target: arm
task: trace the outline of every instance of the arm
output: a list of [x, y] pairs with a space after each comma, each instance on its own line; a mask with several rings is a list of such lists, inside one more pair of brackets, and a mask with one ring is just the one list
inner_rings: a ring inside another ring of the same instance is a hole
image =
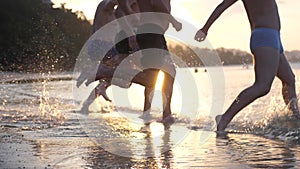
[[168, 14], [167, 18], [166, 18], [178, 32], [179, 31], [182, 29], [182, 24], [174, 18], [171, 14], [171, 6], [169, 0], [151, 0], [151, 4], [153, 7], [155, 12], [159, 12]]
[[233, 4], [239, 0], [224, 0], [223, 2], [218, 5], [210, 16], [205, 24], [202, 29], [201, 29], [197, 32], [195, 36], [195, 40], [199, 41], [203, 41], [206, 37], [209, 29], [211, 26], [219, 17], [225, 10]]
[[109, 13], [114, 10], [114, 6], [117, 5], [117, 1], [115, 0], [105, 0], [101, 2], [100, 2], [98, 6], [97, 7], [96, 12], [94, 18], [93, 29], [93, 33], [95, 32], [103, 26], [105, 25], [108, 20], [107, 21], [107, 17], [111, 17], [108, 15], [110, 15]]
[[91, 33], [94, 33], [103, 26], [102, 25], [100, 18], [101, 18], [101, 14], [100, 10], [101, 11], [103, 7], [101, 6], [103, 6], [102, 2], [100, 2], [97, 7], [94, 17], [93, 26], [93, 32]]
[[182, 23], [177, 20], [171, 15], [170, 14], [168, 19], [169, 21], [176, 30], [176, 31], [180, 31], [182, 28]]
[[98, 18], [99, 18], [98, 13], [97, 11], [94, 17], [94, 21], [93, 24], [92, 28], [93, 26], [92, 33], [94, 33], [99, 29], [101, 28], [101, 24]]

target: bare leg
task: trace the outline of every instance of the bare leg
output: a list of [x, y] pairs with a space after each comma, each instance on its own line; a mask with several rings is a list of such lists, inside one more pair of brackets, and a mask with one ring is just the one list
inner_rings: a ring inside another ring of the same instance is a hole
[[[145, 88], [144, 94], [145, 96], [144, 109], [144, 113], [146, 113], [150, 110], [151, 106], [152, 98], [151, 94], [154, 90], [158, 73], [159, 73], [159, 70], [153, 69], [149, 69], [139, 73], [133, 78], [133, 82], [143, 85]], [[163, 99], [163, 121], [170, 123], [174, 122], [174, 119], [172, 119], [171, 104], [172, 95], [173, 91], [174, 77], [167, 73], [165, 73], [165, 75], [164, 84], [162, 89]], [[175, 72], [175, 67], [173, 67], [174, 71], [172, 72]]]
[[145, 86], [144, 95], [145, 100], [144, 101], [144, 110], [143, 117], [145, 114], [145, 116], [149, 115], [152, 101], [153, 97], [152, 95], [151, 97], [151, 93], [153, 93], [155, 86], [157, 78], [159, 71], [160, 70], [152, 69], [148, 69], [150, 70], [145, 70], [137, 75], [133, 80], [133, 82], [135, 82], [144, 86]]
[[231, 105], [227, 110], [221, 117], [217, 116], [216, 120], [220, 120], [217, 126], [217, 131], [220, 132], [224, 131], [227, 126], [236, 114], [245, 107], [252, 102], [258, 98], [267, 94], [269, 91], [278, 69], [280, 56], [278, 50], [274, 48], [266, 47], [262, 47], [255, 49], [254, 53], [255, 65], [254, 70], [255, 68], [255, 81], [253, 85], [241, 92]]
[[89, 70], [84, 70], [82, 71], [77, 79], [76, 85], [78, 89], [83, 83], [83, 82], [87, 80], [87, 81], [92, 80], [93, 82], [94, 76], [94, 72], [92, 71], [95, 71], [91, 69]]
[[151, 99], [150, 94], [153, 89], [151, 88], [156, 85], [155, 84], [156, 76], [151, 77], [149, 74], [147, 77], [147, 74], [143, 72], [139, 73], [132, 79], [132, 82], [124, 79], [116, 78], [112, 81], [112, 79], [106, 78], [101, 79], [95, 90], [96, 97], [103, 96], [103, 98], [107, 101], [111, 102], [111, 100], [108, 96], [106, 92], [107, 88], [113, 84], [122, 88], [129, 88], [131, 84], [133, 82], [143, 85], [147, 91], [145, 91], [145, 106], [144, 111], [150, 109], [151, 105]]
[[289, 64], [284, 55], [285, 54], [281, 54], [280, 59], [279, 65], [277, 73], [278, 78], [282, 81], [282, 94], [285, 104], [289, 106], [289, 109], [293, 112], [293, 116], [296, 118], [300, 119], [300, 115], [298, 105], [298, 101], [296, 93], [295, 84], [295, 77]]
[[80, 112], [84, 114], [88, 114], [88, 109], [89, 107], [93, 102], [96, 98], [96, 96], [94, 92], [95, 92], [93, 89], [92, 91], [88, 97], [84, 102], [80, 111]]
[[153, 95], [150, 94], [153, 93], [154, 89], [155, 88], [149, 87], [145, 87], [144, 94], [144, 99], [145, 97], [144, 103], [143, 116], [147, 116], [150, 115], [150, 111], [152, 103]]
[[157, 77], [159, 70], [154, 69], [151, 69], [147, 70], [142, 71], [144, 72], [139, 72], [132, 80], [132, 82], [139, 84], [143, 86], [152, 88], [154, 89], [156, 82]]
[[83, 72], [82, 71], [77, 79], [76, 83], [76, 87], [79, 88], [82, 83], [86, 80], [86, 78]]
[[[164, 72], [164, 83], [162, 88], [163, 100], [163, 121], [167, 122], [168, 123], [172, 123], [176, 120], [172, 117], [171, 106], [171, 102], [173, 90], [173, 88], [175, 73], [174, 75], [170, 75], [169, 73]], [[175, 71], [175, 67], [173, 67], [174, 69], [174, 73]]]
[[115, 68], [107, 66], [104, 65], [100, 63], [100, 66], [99, 64], [97, 72], [95, 76], [96, 77], [92, 77], [88, 78], [86, 84], [85, 82], [86, 86], [87, 86], [93, 82], [99, 80], [103, 79], [104, 78], [109, 78], [113, 77], [115, 70]]
[[107, 101], [111, 102], [111, 100], [108, 96], [106, 92], [107, 88], [111, 85], [110, 83], [104, 80], [101, 80], [98, 85], [95, 89], [95, 95], [96, 97], [103, 96], [103, 98]]
[[144, 104], [144, 108], [143, 110], [145, 114], [148, 110], [149, 112], [151, 107], [153, 97], [151, 97], [151, 93], [155, 90], [153, 88], [149, 87], [145, 87], [144, 94], [145, 99]]

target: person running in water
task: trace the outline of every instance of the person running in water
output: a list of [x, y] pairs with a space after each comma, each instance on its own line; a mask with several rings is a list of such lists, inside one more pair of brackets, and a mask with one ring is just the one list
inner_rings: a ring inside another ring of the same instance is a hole
[[[136, 43], [133, 47], [129, 45], [130, 38], [126, 38], [118, 43], [111, 49], [109, 50], [99, 64], [98, 69], [95, 75], [91, 73], [87, 76], [83, 76], [87, 74], [81, 73], [77, 81], [77, 88], [86, 80], [87, 80], [85, 84], [88, 86], [91, 83], [99, 80], [100, 82], [94, 90], [90, 94], [86, 100], [85, 100], [81, 109], [82, 112], [87, 112], [90, 104], [98, 97], [102, 95], [106, 101], [111, 101], [106, 93], [106, 89], [113, 83], [113, 84], [123, 88], [129, 88], [132, 82], [137, 83], [146, 87], [151, 87], [155, 85], [157, 73], [151, 72], [146, 75], [146, 74], [142, 72], [137, 74], [133, 79], [127, 79], [121, 76], [131, 77], [126, 72], [130, 71], [133, 66], [129, 64], [124, 71], [125, 73], [116, 78], [112, 82], [112, 78], [118, 65], [127, 57], [128, 57], [133, 50], [137, 50]], [[105, 25], [117, 18], [124, 16], [124, 13], [119, 7], [115, 8], [118, 4], [117, 1], [111, 0], [105, 0], [100, 2], [98, 6], [96, 11], [95, 16], [93, 27], [93, 33], [94, 33]], [[88, 46], [89, 55], [95, 62], [97, 58], [100, 57], [97, 51], [106, 46], [104, 45], [108, 45], [112, 46], [111, 42], [100, 40], [92, 40]], [[135, 0], [127, 0], [128, 4], [135, 13], [139, 12], [138, 6]], [[151, 97], [147, 95], [145, 97], [147, 103], [147, 99]]]
[[[177, 31], [182, 30], [182, 24], [175, 19], [170, 15], [171, 11], [171, 7], [170, 0], [137, 0], [141, 14], [139, 26], [138, 26], [136, 39], [143, 56], [140, 60], [143, 66], [143, 72], [147, 74], [148, 73], [153, 71], [158, 73], [161, 69], [165, 75], [164, 82], [162, 90], [163, 98], [163, 113], [162, 122], [169, 123], [173, 123], [175, 120], [172, 115], [171, 108], [171, 100], [173, 89], [174, 78], [176, 73], [175, 67], [168, 53], [168, 49], [164, 35], [165, 31], [168, 29], [170, 22]], [[134, 11], [127, 5], [126, 1], [122, 0], [118, 0], [119, 5], [122, 9], [127, 15], [134, 14]], [[144, 110], [144, 114], [146, 117], [148, 113], [151, 106], [151, 99], [149, 99], [145, 101]], [[149, 95], [154, 89], [154, 85], [150, 88], [145, 88], [145, 95]], [[146, 49], [154, 49], [159, 49], [166, 52], [161, 53], [152, 51]], [[142, 14], [145, 12], [153, 12], [153, 15], [148, 16]], [[160, 15], [157, 13], [164, 13], [165, 16]], [[149, 30], [154, 33], [147, 32]]]
[[[281, 80], [282, 84], [282, 93], [285, 104], [287, 104], [292, 112], [295, 118], [300, 119], [300, 116], [298, 106], [298, 102], [295, 87], [295, 77], [289, 64], [284, 54], [284, 50], [280, 38], [280, 31], [281, 25], [277, 5], [275, 0], [242, 0], [243, 4], [248, 16], [252, 32], [250, 42], [250, 48], [254, 58], [255, 81], [253, 85], [242, 91], [236, 98], [224, 114], [216, 116], [217, 128], [217, 133], [226, 133], [225, 129], [236, 114], [249, 104], [258, 98], [263, 96], [269, 93], [273, 81], [276, 75]], [[203, 28], [198, 31], [195, 36], [195, 40], [202, 41], [206, 38], [208, 31], [211, 26], [224, 11], [239, 0], [223, 0], [223, 2], [219, 4], [210, 16]]]

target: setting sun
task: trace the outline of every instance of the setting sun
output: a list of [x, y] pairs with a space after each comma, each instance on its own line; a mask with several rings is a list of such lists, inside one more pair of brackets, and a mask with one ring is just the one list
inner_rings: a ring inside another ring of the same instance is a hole
[[157, 77], [156, 85], [155, 86], [155, 90], [157, 90], [161, 91], [163, 85], [164, 77], [164, 73], [161, 71], [160, 71]]

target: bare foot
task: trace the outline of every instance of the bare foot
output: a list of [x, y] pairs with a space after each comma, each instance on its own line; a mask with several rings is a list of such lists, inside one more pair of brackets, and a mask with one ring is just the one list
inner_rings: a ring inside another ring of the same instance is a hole
[[93, 78], [93, 80], [89, 78], [88, 78], [85, 84], [87, 86], [88, 86], [95, 81]]
[[215, 132], [221, 132], [219, 133], [224, 132], [225, 132], [226, 125], [224, 128], [223, 123], [221, 120], [222, 120], [222, 115], [217, 115], [215, 118], [217, 126], [217, 131]]
[[88, 114], [89, 110], [87, 105], [83, 105], [79, 112], [82, 114]]
[[79, 88], [86, 79], [80, 76], [80, 78], [79, 76], [76, 82], [76, 87]]
[[293, 114], [292, 115], [293, 118], [296, 119], [300, 120], [300, 114], [298, 106], [298, 102], [297, 98], [295, 98], [291, 100], [289, 106], [289, 107]]
[[170, 116], [163, 118], [160, 122], [164, 124], [165, 125], [169, 126], [175, 123], [176, 119], [171, 115]]
[[216, 137], [222, 139], [228, 139], [228, 132], [226, 131], [216, 131]]
[[216, 136], [217, 138], [226, 139], [228, 138], [228, 134], [227, 136], [228, 132], [226, 130], [225, 132], [225, 127], [221, 127], [222, 125], [222, 120], [221, 122], [222, 116], [223, 115], [217, 115], [215, 119], [216, 121], [217, 127]]
[[98, 86], [95, 88], [95, 92], [96, 96], [97, 97], [102, 95], [105, 100], [111, 102], [112, 100], [107, 96], [106, 89], [108, 88], [109, 84], [106, 82], [100, 82]]
[[144, 122], [149, 122], [151, 120], [151, 116], [150, 111], [144, 111], [142, 115], [140, 116], [139, 117], [139, 118], [144, 120]]

